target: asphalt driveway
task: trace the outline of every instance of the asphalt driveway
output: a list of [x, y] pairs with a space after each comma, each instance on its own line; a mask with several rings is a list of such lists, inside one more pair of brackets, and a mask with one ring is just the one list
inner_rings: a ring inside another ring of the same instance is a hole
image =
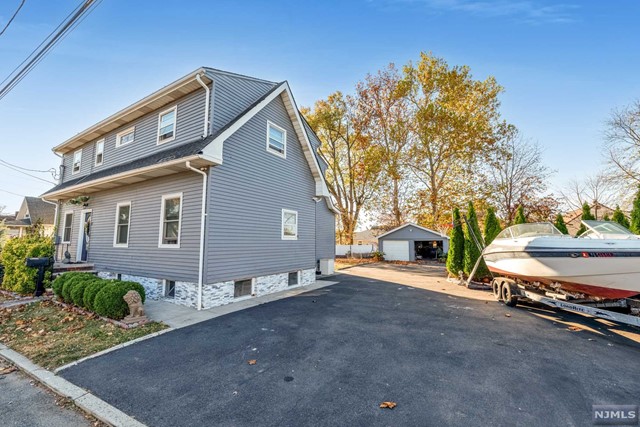
[[[591, 404], [640, 404], [640, 345], [590, 319], [585, 330], [568, 330], [566, 322], [584, 321], [578, 316], [533, 308], [508, 308], [503, 305], [369, 278], [364, 276], [338, 275], [336, 285], [241, 311], [158, 336], [61, 371], [61, 375], [150, 426], [241, 425], [293, 426], [314, 425], [384, 426], [425, 425], [591, 425]], [[395, 410], [379, 409], [382, 400], [397, 402]], [[624, 330], [630, 336], [638, 330]]]

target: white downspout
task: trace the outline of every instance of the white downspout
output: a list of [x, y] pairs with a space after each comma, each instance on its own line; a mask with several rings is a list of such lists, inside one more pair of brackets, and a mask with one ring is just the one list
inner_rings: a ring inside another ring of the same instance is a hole
[[205, 98], [205, 104], [204, 125], [202, 138], [206, 138], [209, 134], [209, 126], [210, 122], [209, 118], [210, 102], [210, 90], [208, 86], [202, 80], [200, 74], [196, 74], [196, 79], [200, 85], [204, 88], [206, 93]]
[[204, 255], [205, 233], [205, 222], [207, 214], [206, 211], [207, 189], [207, 183], [208, 177], [207, 173], [191, 166], [190, 160], [186, 162], [186, 167], [191, 170], [202, 175], [203, 176], [202, 193], [201, 221], [200, 234], [199, 270], [198, 271], [198, 295], [197, 310], [202, 310], [202, 300], [204, 275]]

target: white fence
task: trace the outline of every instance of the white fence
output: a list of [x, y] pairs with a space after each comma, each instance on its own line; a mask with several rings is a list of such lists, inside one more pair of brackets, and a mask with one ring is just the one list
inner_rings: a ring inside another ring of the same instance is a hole
[[336, 247], [336, 256], [344, 256], [348, 254], [348, 253], [360, 255], [365, 254], [369, 254], [377, 250], [376, 246], [371, 244], [356, 245], [342, 245], [338, 244]]

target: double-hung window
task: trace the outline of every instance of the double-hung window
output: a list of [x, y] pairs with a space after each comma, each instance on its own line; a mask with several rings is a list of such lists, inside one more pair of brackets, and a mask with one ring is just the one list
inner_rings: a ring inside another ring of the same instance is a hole
[[82, 153], [82, 149], [78, 149], [80, 150], [75, 151], [73, 156], [72, 173], [73, 174], [77, 174], [81, 169]]
[[286, 130], [268, 121], [267, 124], [267, 151], [284, 158], [286, 158]]
[[131, 212], [131, 202], [124, 202], [122, 203], [118, 203], [116, 209], [115, 229], [114, 240], [114, 247], [128, 247]]
[[99, 166], [103, 164], [104, 150], [104, 139], [103, 139], [96, 141], [95, 148], [95, 166]]
[[282, 211], [282, 240], [297, 240], [298, 236], [298, 212], [290, 210], [284, 209]]
[[73, 212], [67, 212], [64, 216], [64, 223], [63, 230], [62, 243], [70, 243], [71, 241], [71, 237], [73, 218]]
[[180, 247], [181, 216], [182, 200], [182, 193], [162, 196], [161, 217], [161, 225], [160, 232], [159, 247]]
[[176, 124], [177, 106], [175, 106], [170, 109], [164, 111], [159, 114], [158, 129], [158, 137], [157, 144], [160, 144], [174, 140], [176, 136]]
[[134, 141], [135, 133], [135, 126], [134, 126], [117, 133], [116, 138], [116, 147], [120, 147], [120, 146], [128, 144]]

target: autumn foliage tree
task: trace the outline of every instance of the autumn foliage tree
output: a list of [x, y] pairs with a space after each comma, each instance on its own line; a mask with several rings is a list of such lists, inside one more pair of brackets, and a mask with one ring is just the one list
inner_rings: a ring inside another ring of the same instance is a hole
[[302, 112], [320, 140], [319, 156], [329, 165], [326, 174], [327, 187], [340, 213], [340, 227], [343, 234], [343, 243], [353, 244], [353, 236], [363, 208], [373, 197], [378, 187], [380, 170], [380, 149], [372, 144], [371, 140], [363, 131], [356, 116], [356, 100], [345, 96], [340, 92], [335, 92], [326, 99], [317, 101], [312, 109], [303, 109]]

